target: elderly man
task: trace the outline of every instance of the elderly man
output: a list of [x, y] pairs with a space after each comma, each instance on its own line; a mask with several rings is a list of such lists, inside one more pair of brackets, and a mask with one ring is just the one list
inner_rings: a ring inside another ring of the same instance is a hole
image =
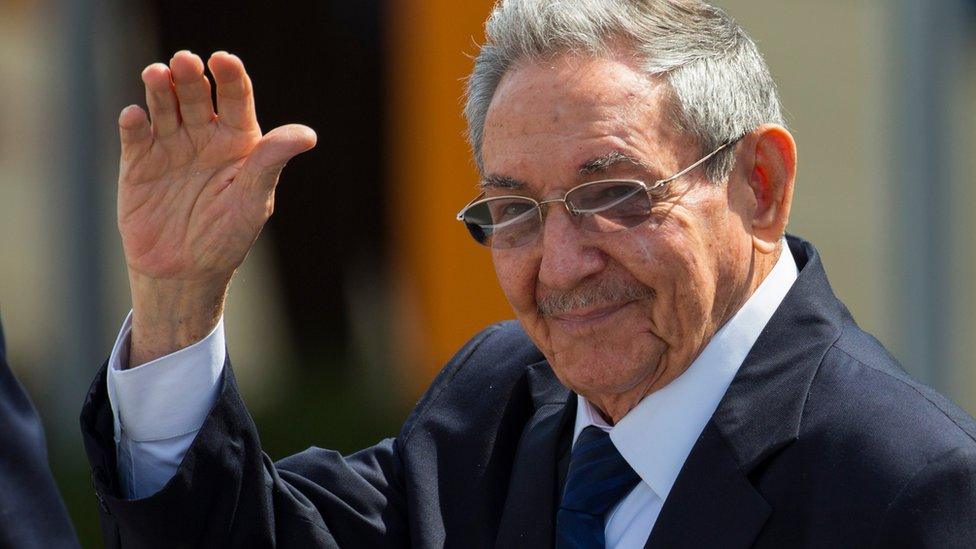
[[106, 368], [97, 376], [82, 418], [109, 546], [545, 547], [966, 546], [976, 541], [976, 423], [961, 410], [907, 375], [875, 339], [860, 330], [831, 290], [814, 246], [784, 233], [790, 213], [796, 165], [795, 143], [783, 124], [774, 83], [753, 41], [723, 12], [697, 0], [501, 0], [493, 11], [470, 81], [466, 110], [474, 152], [482, 177], [482, 193], [457, 215], [477, 242], [490, 247], [499, 281], [519, 321], [490, 326], [461, 349], [434, 382], [396, 437], [347, 457], [317, 447], [275, 463], [264, 455], [225, 356], [221, 318], [227, 285], [271, 213], [277, 176], [289, 158], [314, 146], [314, 133], [297, 125], [262, 134], [255, 121], [250, 84], [239, 58], [221, 52], [208, 61], [217, 87], [215, 113], [202, 60], [186, 51], [144, 70], [149, 113], [131, 106], [121, 114], [122, 155], [118, 210], [134, 305]]

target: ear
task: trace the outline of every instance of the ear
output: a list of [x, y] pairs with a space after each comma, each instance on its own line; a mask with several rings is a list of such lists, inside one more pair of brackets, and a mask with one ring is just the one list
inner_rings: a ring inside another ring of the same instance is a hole
[[785, 231], [789, 218], [796, 173], [797, 158], [795, 141], [789, 131], [778, 125], [763, 125], [752, 132], [744, 144], [751, 148], [752, 158], [752, 166], [748, 175], [748, 185], [752, 192], [755, 207], [749, 220], [752, 229], [753, 247], [761, 253], [771, 253], [776, 250]]

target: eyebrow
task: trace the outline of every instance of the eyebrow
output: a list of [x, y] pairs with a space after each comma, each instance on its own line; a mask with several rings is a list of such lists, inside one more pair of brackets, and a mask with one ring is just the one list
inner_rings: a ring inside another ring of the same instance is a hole
[[623, 164], [628, 164], [646, 170], [650, 169], [649, 165], [641, 159], [616, 150], [601, 156], [588, 160], [581, 165], [578, 171], [581, 176], [586, 176], [605, 172], [616, 165]]
[[528, 185], [524, 182], [518, 180], [512, 177], [496, 175], [487, 175], [482, 177], [479, 183], [481, 190], [497, 189], [516, 190], [524, 190]]
[[[619, 151], [615, 150], [601, 156], [590, 159], [579, 166], [578, 171], [580, 176], [587, 176], [608, 171], [613, 167], [622, 164], [626, 164], [637, 167], [643, 170], [650, 170], [650, 166], [643, 160]], [[486, 175], [479, 181], [479, 187], [483, 192], [492, 189], [500, 189], [518, 191], [525, 190], [529, 184], [512, 177], [499, 175]]]

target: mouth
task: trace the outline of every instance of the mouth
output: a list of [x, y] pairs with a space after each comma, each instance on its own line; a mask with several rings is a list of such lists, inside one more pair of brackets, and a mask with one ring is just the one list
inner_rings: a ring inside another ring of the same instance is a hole
[[549, 315], [548, 318], [556, 323], [563, 331], [572, 332], [586, 332], [601, 325], [610, 323], [618, 313], [636, 301], [632, 300], [605, 305], [584, 308], [558, 314]]

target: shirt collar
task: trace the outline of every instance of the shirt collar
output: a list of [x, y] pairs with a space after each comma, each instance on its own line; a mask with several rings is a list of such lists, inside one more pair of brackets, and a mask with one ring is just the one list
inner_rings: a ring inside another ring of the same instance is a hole
[[608, 432], [619, 452], [650, 488], [662, 499], [666, 499], [687, 457], [708, 421], [713, 414], [749, 351], [797, 278], [798, 270], [784, 239], [780, 256], [772, 270], [738, 312], [715, 334], [689, 368], [680, 376], [666, 386], [650, 394], [614, 426], [610, 426], [586, 399], [579, 395], [574, 432], [574, 442], [585, 427], [594, 425]]

